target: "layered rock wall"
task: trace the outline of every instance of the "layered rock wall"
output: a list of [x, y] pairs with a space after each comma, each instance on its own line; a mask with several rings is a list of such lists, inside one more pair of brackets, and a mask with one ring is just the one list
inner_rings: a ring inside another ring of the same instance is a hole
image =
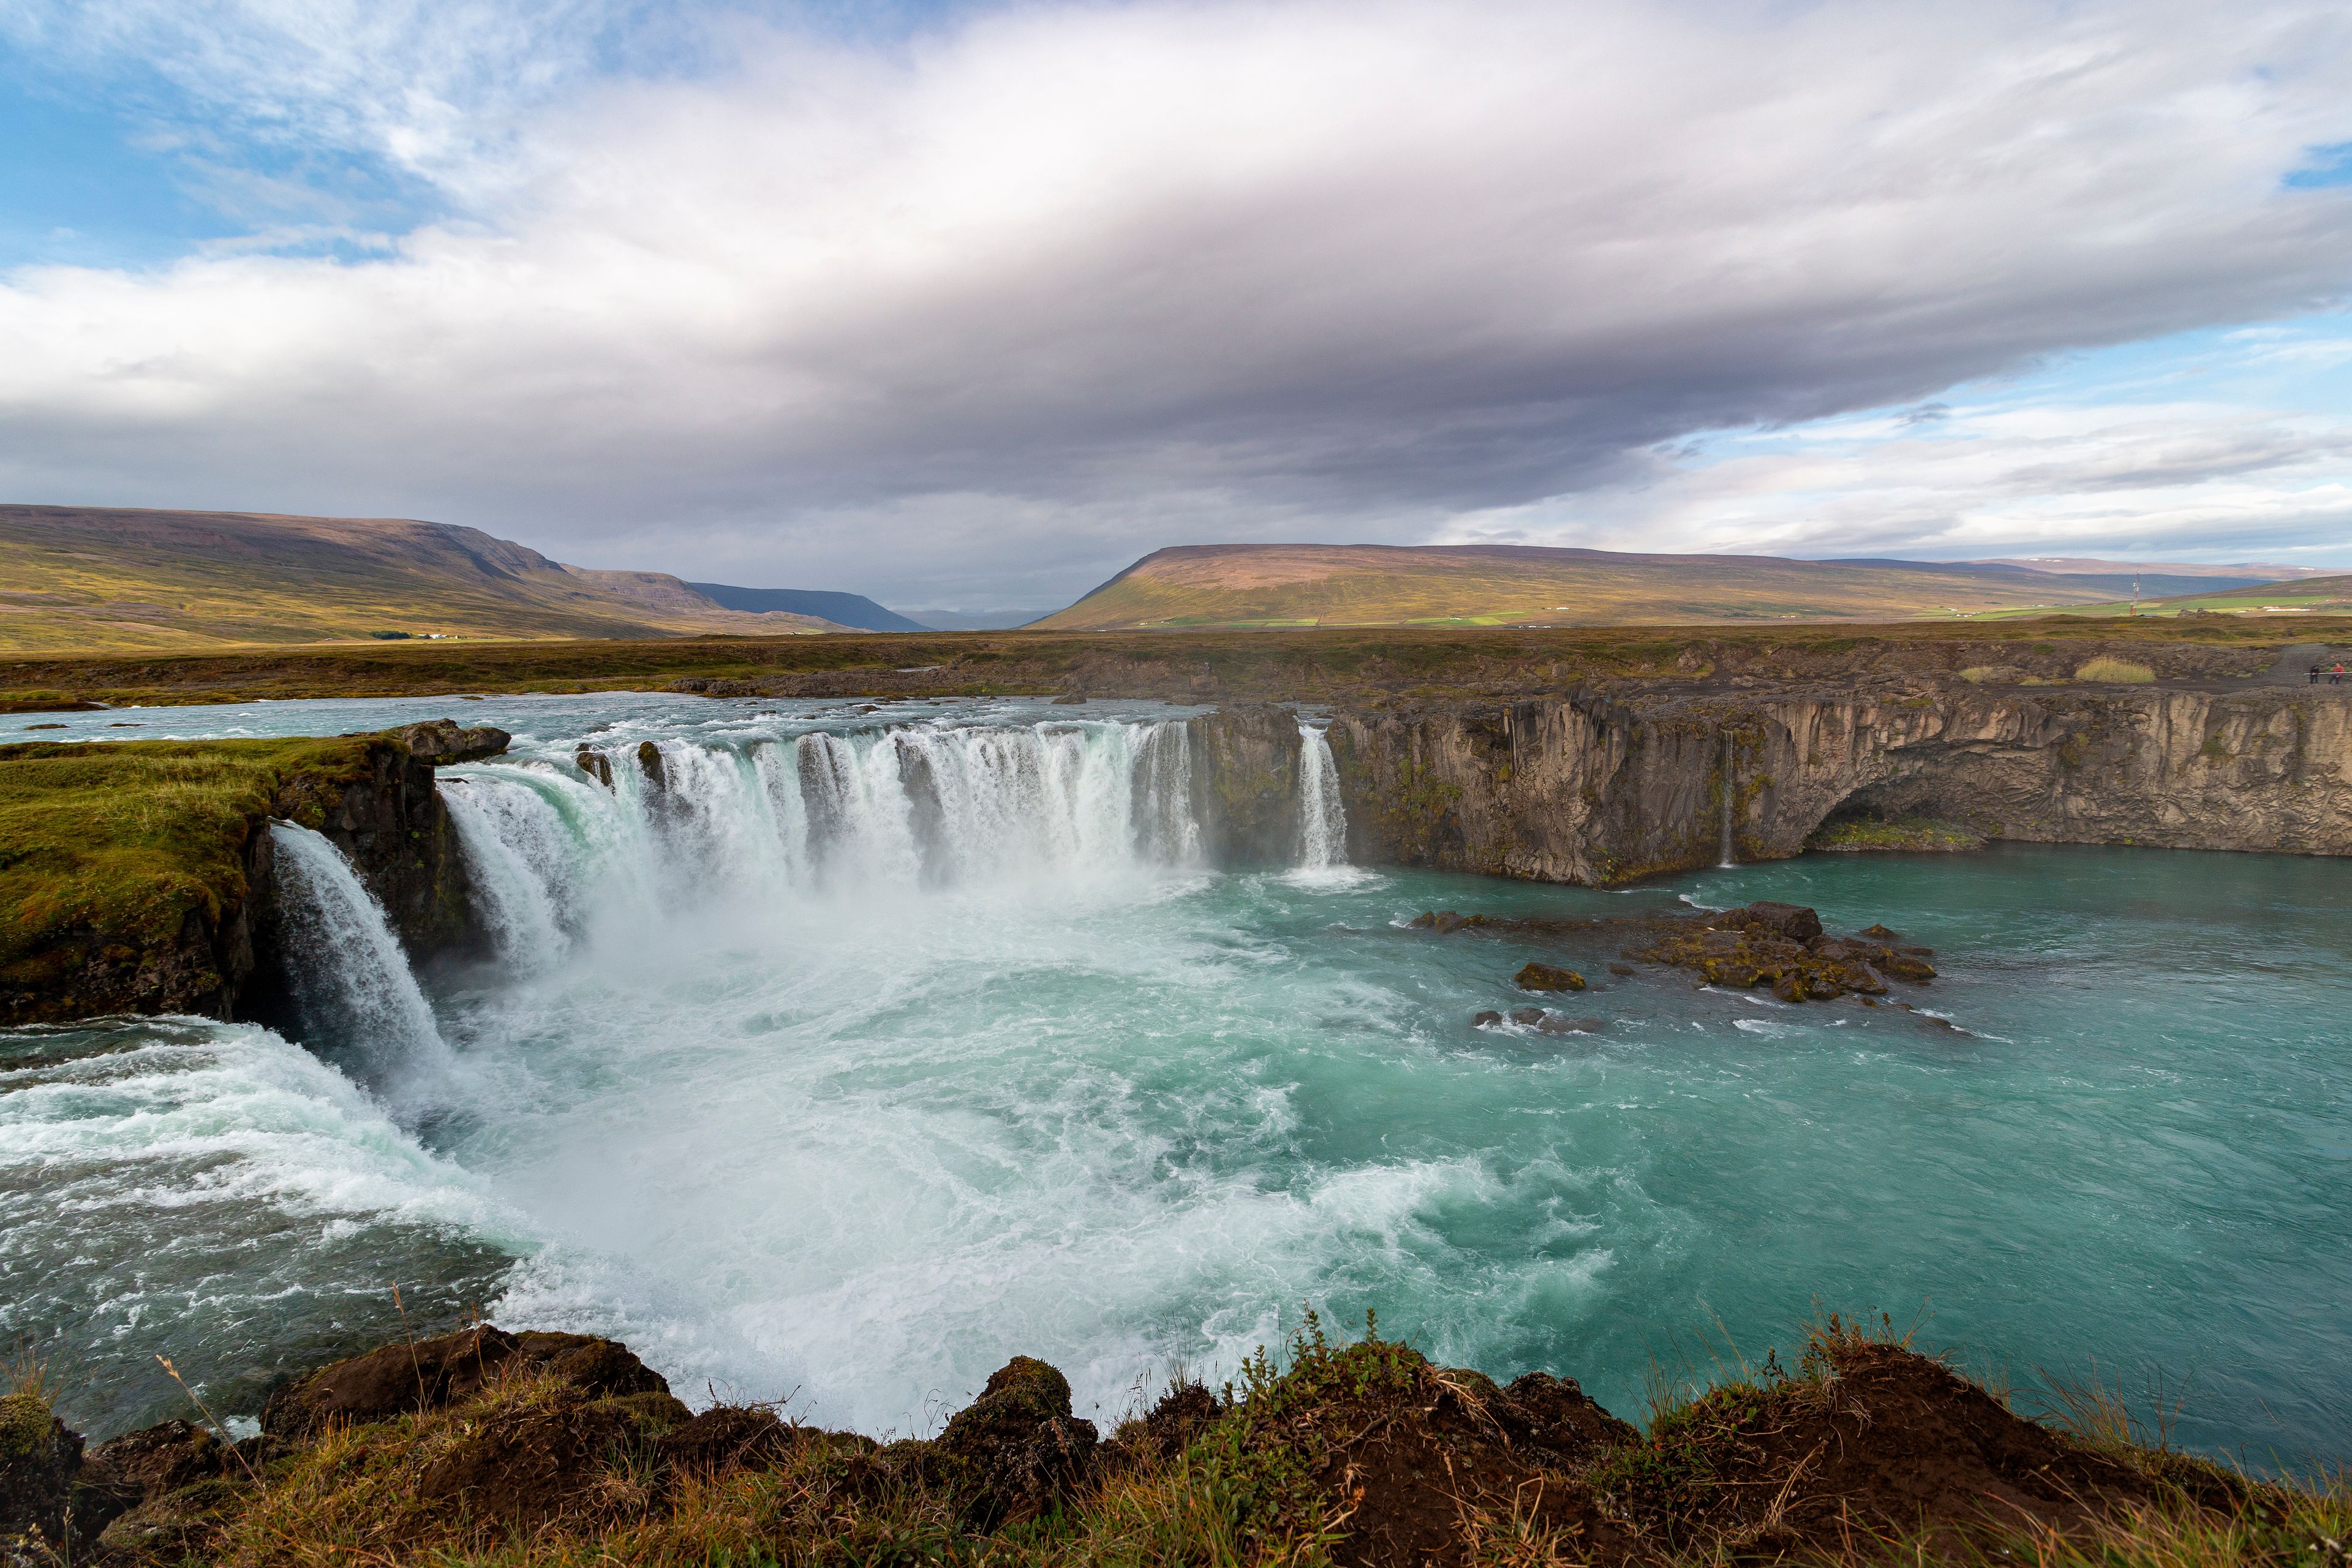
[[1242, 704], [1188, 720], [1188, 742], [1192, 763], [1194, 809], [1202, 828], [1204, 849], [1213, 863], [1227, 866], [1286, 864], [1296, 860], [1300, 837], [1299, 773], [1302, 742], [1297, 717], [1289, 709], [1260, 704]]
[[1339, 716], [1330, 730], [1355, 858], [1566, 882], [1605, 883], [1710, 864], [1723, 854], [1727, 796], [1731, 852], [1740, 860], [1793, 856], [1834, 812], [1932, 816], [1969, 824], [1990, 837], [2041, 841], [2352, 855], [2352, 694], [2328, 689], [2264, 688], [2223, 691], [2133, 687], [1998, 690], [1957, 685], [1887, 692], [1575, 697]]

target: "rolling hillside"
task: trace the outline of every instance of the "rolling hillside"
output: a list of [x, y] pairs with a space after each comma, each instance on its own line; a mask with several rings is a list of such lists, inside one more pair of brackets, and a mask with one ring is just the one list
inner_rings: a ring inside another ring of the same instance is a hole
[[[2129, 590], [2129, 569], [2118, 576], [2048, 573], [2009, 563], [1937, 563], [1873, 560], [1802, 562], [1772, 557], [1646, 554], [1520, 546], [1342, 546], [1301, 544], [1189, 546], [1157, 551], [1069, 607], [1035, 624], [1042, 629], [1400, 625], [1580, 626], [1953, 617], [1991, 610], [2062, 609], [2106, 602]], [[2149, 594], [2226, 590], [2236, 584], [2221, 568], [2210, 577], [2170, 575], [2147, 579]]]
[[173, 651], [367, 639], [389, 634], [506, 638], [644, 637], [716, 632], [773, 634], [838, 629], [809, 616], [730, 611], [667, 574], [581, 570], [470, 528], [411, 521], [0, 505], [0, 652]]

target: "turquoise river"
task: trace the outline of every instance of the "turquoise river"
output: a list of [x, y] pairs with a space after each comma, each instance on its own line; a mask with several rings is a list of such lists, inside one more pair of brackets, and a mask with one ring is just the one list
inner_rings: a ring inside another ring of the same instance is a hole
[[[1788, 1347], [1815, 1311], [1884, 1313], [2031, 1402], [2055, 1382], [2098, 1380], [2174, 1418], [2177, 1439], [2267, 1468], [2352, 1459], [2352, 865], [2290, 857], [2011, 846], [1969, 856], [1828, 856], [1704, 871], [1612, 893], [1344, 864], [1335, 840], [1302, 844], [1297, 865], [1239, 874], [1201, 865], [1179, 710], [1005, 703], [805, 704], [606, 696], [137, 710], [68, 717], [52, 738], [344, 732], [445, 714], [515, 731], [509, 757], [443, 772], [497, 959], [412, 975], [327, 841], [279, 827], [305, 1044], [253, 1026], [169, 1018], [0, 1033], [0, 1343], [48, 1357], [72, 1388], [68, 1413], [97, 1434], [182, 1413], [158, 1352], [241, 1417], [286, 1369], [471, 1316], [622, 1337], [690, 1398], [786, 1399], [803, 1418], [877, 1433], [929, 1433], [1015, 1352], [1063, 1366], [1086, 1413], [1111, 1419], [1176, 1361], [1213, 1377], [1317, 1308], [1500, 1376], [1548, 1367], [1638, 1420], [1654, 1381]], [[1882, 922], [1937, 952], [1917, 1014], [1702, 990], [1675, 971], [1611, 974], [1612, 942], [1559, 952], [1406, 929], [1421, 910], [1622, 914], [1769, 898], [1813, 905], [1832, 931]], [[1473, 1026], [1530, 957], [1573, 963], [1597, 985], [1557, 1006], [1580, 1032]], [[620, 763], [608, 791], [571, 762], [584, 742]], [[648, 787], [634, 758], [652, 739], [667, 787]]]

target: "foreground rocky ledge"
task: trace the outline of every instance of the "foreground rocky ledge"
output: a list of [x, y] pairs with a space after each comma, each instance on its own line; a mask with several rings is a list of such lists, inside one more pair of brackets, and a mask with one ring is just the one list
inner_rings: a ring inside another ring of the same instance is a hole
[[0, 1398], [0, 1559], [13, 1568], [102, 1564], [520, 1562], [1603, 1563], [1751, 1561], [2339, 1563], [2352, 1493], [2301, 1491], [2122, 1437], [2111, 1407], [2077, 1433], [2034, 1423], [1894, 1333], [1831, 1318], [1812, 1328], [1789, 1372], [1777, 1360], [1660, 1410], [1644, 1433], [1601, 1408], [1570, 1380], [1534, 1372], [1504, 1385], [1379, 1338], [1336, 1345], [1311, 1317], [1279, 1369], [1263, 1352], [1222, 1392], [1181, 1380], [1106, 1436], [1071, 1412], [1067, 1382], [1043, 1361], [1016, 1356], [934, 1438], [887, 1442], [798, 1426], [762, 1405], [690, 1411], [623, 1345], [585, 1336], [477, 1330], [377, 1350], [289, 1383], [268, 1401], [260, 1436], [231, 1444], [204, 1424], [176, 1420], [84, 1450], [32, 1385]]

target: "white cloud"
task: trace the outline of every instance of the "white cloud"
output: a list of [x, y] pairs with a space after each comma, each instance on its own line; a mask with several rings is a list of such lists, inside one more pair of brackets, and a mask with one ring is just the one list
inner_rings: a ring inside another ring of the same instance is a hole
[[[1923, 395], [2058, 349], [2281, 314], [2332, 296], [2352, 268], [2352, 191], [2281, 189], [2306, 146], [2352, 137], [2352, 18], [2326, 5], [1939, 7], [1465, 4], [1170, 4], [1020, 8], [890, 48], [853, 48], [736, 23], [726, 69], [677, 79], [587, 81], [576, 57], [501, 31], [513, 13], [376, 43], [363, 6], [300, 34], [273, 100], [268, 47], [188, 68], [330, 134], [379, 138], [466, 205], [376, 260], [215, 254], [146, 275], [58, 268], [18, 272], [0, 289], [0, 485], [25, 498], [436, 515], [524, 538], [572, 558], [833, 583], [927, 601], [1058, 597], [1160, 543], [1224, 537], [1422, 538], [1451, 518], [1643, 477], [1650, 446], [1697, 429], [1807, 419]], [[2046, 473], [2095, 518], [2145, 490], [2131, 475], [2163, 456], [2110, 445], [2104, 471], [2077, 453]], [[1756, 501], [1759, 528], [1798, 526]], [[511, 68], [529, 92], [478, 80]]]
[[2352, 418], [2289, 414], [2215, 404], [2177, 403], [2047, 408], [1960, 405], [1915, 432], [1891, 416], [1831, 421], [1778, 438], [1731, 439], [1725, 453], [1659, 458], [1639, 481], [1455, 520], [1444, 532], [1449, 542], [1577, 542], [1634, 550], [1746, 550], [1807, 557], [1905, 553], [1948, 559], [2059, 552], [2173, 561], [2290, 557], [2316, 564], [2352, 564]]

